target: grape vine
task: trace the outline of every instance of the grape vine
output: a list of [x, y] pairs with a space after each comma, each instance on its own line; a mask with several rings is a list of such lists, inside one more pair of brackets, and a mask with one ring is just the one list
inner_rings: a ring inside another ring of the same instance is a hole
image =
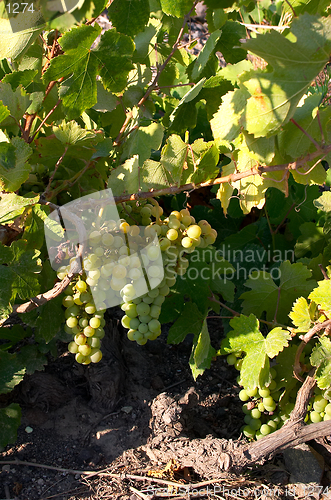
[[[328, 66], [331, 49], [331, 22], [327, 3], [304, 0], [291, 5], [288, 1], [205, 0], [208, 39], [198, 55], [193, 55], [189, 31], [196, 4], [193, 0], [130, 0], [130, 10], [119, 0], [94, 2], [86, 0], [70, 13], [41, 11], [23, 18], [23, 13], [7, 13], [5, 3], [0, 1], [0, 28], [7, 36], [0, 38], [0, 278], [2, 285], [0, 301], [0, 394], [10, 392], [26, 375], [43, 369], [62, 341], [78, 362], [84, 365], [101, 361], [106, 309], [120, 305], [128, 339], [142, 346], [160, 336], [162, 324], [171, 323], [166, 341], [176, 345], [192, 334], [192, 347], [189, 363], [194, 380], [220, 355], [238, 370], [238, 390], [245, 416], [242, 431], [249, 440], [276, 437], [296, 413], [297, 396], [308, 381], [315, 394], [306, 398], [299, 415], [311, 429], [329, 425], [331, 398], [331, 291], [330, 158], [331, 146]], [[0, 416], [6, 424], [0, 430], [0, 447], [14, 440], [20, 420], [20, 406], [15, 403], [0, 408]], [[211, 314], [222, 322], [224, 337], [211, 340], [208, 327]], [[107, 6], [112, 28], [104, 31], [95, 21]], [[96, 205], [109, 189], [114, 196], [111, 208]], [[16, 313], [24, 326], [11, 324]], [[81, 203], [82, 211], [74, 213], [73, 207]]]

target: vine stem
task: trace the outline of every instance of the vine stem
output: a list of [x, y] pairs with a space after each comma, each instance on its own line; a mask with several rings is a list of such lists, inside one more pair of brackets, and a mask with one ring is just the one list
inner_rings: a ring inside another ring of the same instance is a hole
[[[139, 108], [143, 105], [148, 98], [152, 91], [157, 89], [157, 84], [160, 76], [163, 71], [164, 70], [176, 51], [179, 47], [181, 40], [183, 34], [186, 26], [187, 21], [196, 5], [197, 1], [195, 1], [192, 7], [189, 12], [184, 18], [183, 23], [176, 40], [169, 55], [165, 60], [163, 64], [158, 67], [156, 74], [143, 97], [139, 101], [136, 106]], [[133, 116], [131, 110], [127, 115], [125, 120], [116, 139], [113, 144], [114, 147], [119, 146], [122, 140], [122, 137], [127, 126], [131, 120]]]
[[303, 378], [299, 375], [302, 370], [300, 363], [300, 357], [306, 344], [310, 341], [312, 337], [322, 330], [331, 329], [331, 321], [330, 319], [320, 323], [315, 324], [305, 335], [299, 337], [302, 341], [298, 347], [295, 358], [293, 368], [293, 374], [296, 379], [302, 382]]
[[191, 183], [180, 186], [174, 185], [159, 189], [152, 189], [147, 192], [140, 191], [133, 194], [126, 194], [114, 197], [116, 203], [119, 203], [127, 201], [135, 201], [141, 199], [146, 199], [152, 196], [172, 195], [180, 192], [193, 190], [205, 187], [227, 183], [231, 183], [252, 176], [257, 175], [261, 176], [263, 173], [267, 173], [275, 171], [289, 170], [295, 170], [305, 165], [309, 161], [314, 159], [320, 155], [328, 154], [331, 150], [331, 145], [319, 147], [319, 150], [308, 154], [304, 157], [294, 162], [283, 164], [267, 166], [258, 165], [242, 172], [238, 172], [197, 184]]
[[[225, 304], [219, 301], [213, 294], [209, 299], [211, 301], [219, 304], [219, 305], [233, 314], [233, 316], [237, 316], [236, 317], [240, 316], [240, 313], [232, 309]], [[272, 327], [279, 326], [285, 329], [287, 329], [287, 326], [279, 323], [275, 321], [272, 321], [272, 322], [260, 319], [257, 320], [262, 323]], [[213, 316], [211, 317], [216, 317], [214, 316]]]

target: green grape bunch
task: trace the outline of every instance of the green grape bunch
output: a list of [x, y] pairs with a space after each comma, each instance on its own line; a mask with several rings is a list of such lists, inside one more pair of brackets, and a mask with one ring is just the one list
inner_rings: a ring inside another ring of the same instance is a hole
[[[244, 419], [245, 425], [240, 429], [249, 440], [260, 439], [269, 434], [281, 428], [290, 417], [295, 405], [295, 400], [297, 393], [297, 388], [293, 387], [289, 394], [285, 396], [278, 389], [279, 383], [276, 365], [270, 369], [271, 381], [267, 387], [248, 389], [243, 387], [239, 392], [238, 397], [244, 403], [242, 408], [244, 415]], [[308, 424], [315, 423], [331, 419], [331, 396], [330, 391], [323, 392], [317, 387], [308, 405], [307, 412], [304, 422]], [[227, 363], [233, 366], [240, 372], [242, 363], [241, 352], [232, 353], [227, 356]], [[240, 376], [238, 376], [237, 381], [240, 385]]]
[[[191, 253], [197, 248], [205, 248], [215, 242], [218, 233], [204, 220], [197, 223], [188, 210], [174, 211], [167, 217], [163, 217], [163, 210], [153, 198], [147, 201], [122, 203], [115, 213], [113, 205], [98, 207], [97, 217], [94, 210], [82, 212], [82, 219], [89, 228], [87, 232], [81, 274], [67, 289], [63, 301], [66, 321], [65, 330], [74, 336], [68, 350], [73, 353], [79, 363], [87, 364], [101, 360], [101, 340], [104, 334], [104, 313], [107, 308], [120, 305], [125, 314], [122, 318], [122, 324], [127, 330], [128, 339], [144, 346], [148, 340], [155, 340], [161, 333], [161, 325], [159, 319], [162, 305], [171, 288], [175, 285], [177, 276], [185, 274], [190, 262], [184, 255]], [[57, 270], [58, 279], [64, 279], [76, 257], [66, 250], [65, 261]]]

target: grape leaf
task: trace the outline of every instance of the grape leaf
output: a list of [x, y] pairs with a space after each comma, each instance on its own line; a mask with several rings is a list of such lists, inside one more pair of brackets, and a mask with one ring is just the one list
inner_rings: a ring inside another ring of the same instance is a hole
[[289, 395], [298, 383], [298, 380], [294, 378], [293, 373], [293, 367], [298, 347], [297, 345], [292, 344], [278, 354], [277, 359], [277, 363], [272, 367], [276, 370], [277, 374], [275, 380], [277, 385], [276, 388], [277, 391], [283, 388]]
[[245, 127], [248, 132], [258, 136], [263, 136], [276, 130], [282, 124], [286, 122], [293, 116], [295, 109], [301, 98], [305, 93], [310, 83], [319, 73], [328, 61], [331, 48], [331, 18], [320, 18], [304, 14], [298, 18], [294, 19], [291, 26], [291, 34], [285, 36], [274, 30], [246, 41], [245, 48], [264, 59], [269, 65], [266, 72], [258, 72], [254, 78], [247, 76], [241, 79], [241, 84], [250, 92], [251, 96], [247, 101], [245, 117]]
[[206, 79], [202, 78], [194, 87], [190, 88], [188, 92], [182, 98], [172, 112], [169, 117], [169, 121], [171, 130], [175, 130], [181, 133], [190, 128], [195, 127], [192, 123], [192, 118], [191, 113], [193, 110], [196, 116], [195, 106], [191, 102], [197, 97], [204, 85]]
[[39, 10], [35, 8], [32, 19], [23, 12], [18, 18], [17, 23], [12, 27], [13, 19], [10, 20], [2, 18], [0, 20], [0, 32], [2, 36], [0, 38], [0, 60], [9, 58], [16, 60], [35, 40], [42, 31], [42, 30], [38, 25], [41, 21], [41, 15]]
[[114, 0], [108, 8], [108, 15], [109, 19], [115, 27], [117, 31], [132, 36], [144, 30], [147, 23], [148, 23], [150, 11], [148, 0], [128, 0], [124, 2], [123, 0]]
[[[291, 264], [288, 260], [280, 264], [279, 270], [274, 270], [270, 273], [259, 271], [253, 272], [251, 277], [244, 284], [252, 290], [243, 293], [240, 298], [244, 300], [242, 310], [243, 314], [254, 313], [257, 317], [261, 317], [263, 312], [266, 311], [266, 316], [268, 321], [272, 321], [276, 316], [279, 323], [285, 324], [289, 321], [287, 317], [293, 303], [300, 295], [306, 296], [316, 285], [315, 281], [310, 279], [311, 275], [311, 271], [301, 263], [297, 263]], [[273, 272], [280, 276], [280, 284], [277, 286], [272, 276]]]
[[0, 409], [0, 419], [1, 423], [0, 430], [0, 446], [1, 448], [5, 447], [9, 443], [14, 443], [17, 438], [17, 430], [21, 422], [21, 410], [20, 406], [16, 403], [12, 403], [6, 407]]
[[36, 340], [44, 339], [46, 343], [49, 343], [59, 331], [63, 321], [62, 296], [59, 296], [51, 301], [49, 301], [40, 307], [38, 309], [38, 316], [35, 321], [36, 333]]
[[10, 84], [11, 88], [15, 91], [19, 85], [20, 85], [25, 88], [29, 86], [38, 72], [38, 70], [36, 69], [25, 69], [27, 70], [20, 71], [16, 71], [12, 73], [7, 74], [2, 80], [2, 82]]
[[300, 226], [301, 237], [300, 235], [295, 245], [295, 254], [297, 258], [302, 257], [308, 253], [311, 256], [317, 255], [323, 252], [323, 250], [327, 244], [328, 241], [326, 236], [323, 231], [323, 227], [317, 227], [316, 223], [310, 222], [306, 222]]
[[318, 286], [318, 287], [313, 290], [309, 295], [308, 298], [321, 306], [323, 310], [327, 311], [331, 311], [331, 280], [325, 280], [317, 282]]
[[331, 340], [326, 337], [320, 337], [319, 342], [313, 349], [310, 357], [310, 361], [313, 366], [317, 367], [315, 374], [317, 384], [320, 389], [326, 389], [330, 388], [331, 382]]
[[193, 0], [160, 0], [162, 10], [165, 14], [179, 18], [184, 16], [189, 13], [190, 10], [193, 6]]
[[[234, 188], [230, 182], [226, 182], [221, 184], [217, 192], [216, 197], [220, 200], [223, 211], [225, 218], [227, 215], [227, 211], [230, 203], [230, 199], [232, 195]], [[233, 174], [236, 170], [236, 166], [232, 160], [230, 163], [222, 167], [222, 177], [227, 176]]]
[[[26, 374], [30, 375], [37, 371], [43, 371], [45, 366], [48, 362], [47, 358], [40, 350], [40, 345], [30, 344], [31, 345], [26, 345], [22, 347], [19, 353], [19, 358], [22, 364], [26, 369]], [[54, 317], [50, 321], [52, 324]], [[51, 327], [48, 325], [48, 329]]]
[[198, 337], [201, 331], [203, 325], [204, 319], [204, 315], [200, 312], [195, 303], [187, 302], [184, 306], [180, 316], [171, 327], [168, 334], [167, 343], [170, 344], [178, 344], [183, 341], [188, 334], [194, 334], [195, 337]]
[[11, 247], [0, 246], [0, 260], [3, 264], [0, 265], [0, 280], [2, 285], [0, 299], [0, 318], [8, 317], [11, 311], [10, 301], [15, 299], [17, 295], [24, 300], [30, 299], [39, 293], [39, 283], [36, 274], [41, 271], [40, 263], [38, 258], [41, 253], [37, 250], [26, 250], [26, 244], [23, 240], [19, 240], [12, 243]]
[[199, 366], [196, 362], [195, 360], [195, 356], [197, 344], [198, 343], [194, 341], [190, 358], [189, 363], [194, 380], [196, 380], [198, 376], [203, 374], [205, 370], [210, 368], [212, 360], [216, 355], [216, 351], [209, 343], [208, 349], [208, 353], [206, 349], [204, 349], [205, 358], [204, 359]]
[[305, 14], [293, 20], [290, 33], [286, 36], [274, 30], [246, 41], [245, 48], [262, 58], [268, 63], [267, 69], [243, 73], [239, 78], [239, 88], [223, 97], [223, 102], [211, 122], [214, 138], [221, 143], [225, 141], [231, 141], [237, 136], [241, 126], [256, 137], [263, 137], [274, 132], [292, 117], [301, 98], [305, 93], [311, 82], [323, 68], [328, 60], [331, 47], [331, 21], [329, 17], [321, 19]]
[[307, 332], [311, 325], [311, 320], [309, 308], [307, 301], [304, 297], [299, 297], [293, 305], [292, 310], [289, 315], [293, 323], [297, 327], [294, 331], [297, 333], [302, 332]]
[[7, 142], [0, 142], [0, 189], [7, 191], [15, 191], [27, 180], [31, 168], [27, 161], [33, 151], [24, 140], [18, 137], [13, 137], [11, 143]]
[[0, 100], [0, 123], [6, 119], [10, 114], [10, 112], [7, 106], [5, 106]]
[[118, 92], [125, 88], [128, 73], [133, 67], [130, 61], [134, 50], [134, 44], [129, 37], [114, 30], [109, 30], [104, 33], [97, 48], [91, 49], [92, 44], [101, 31], [102, 28], [83, 25], [64, 34], [58, 41], [65, 53], [53, 59], [43, 77], [45, 83], [63, 78], [68, 78], [61, 84], [59, 94], [67, 111], [67, 115], [69, 119], [78, 117], [85, 109], [93, 107], [97, 102], [97, 86], [96, 75], [100, 75], [105, 88], [111, 91]]
[[221, 52], [226, 62], [231, 64], [235, 64], [242, 60], [246, 59], [247, 52], [244, 48], [240, 47], [240, 40], [245, 39], [246, 35], [245, 27], [237, 22], [229, 20], [222, 27], [222, 33], [220, 38], [216, 46], [216, 51]]
[[241, 315], [232, 319], [229, 323], [233, 329], [221, 343], [221, 354], [240, 352], [245, 352], [240, 374], [240, 379], [241, 383], [245, 389], [252, 389], [256, 387], [264, 387], [270, 383], [270, 371], [269, 358], [273, 358], [279, 354], [284, 348], [288, 346], [288, 342], [291, 338], [290, 333], [278, 327], [274, 328], [265, 338], [259, 330], [259, 323], [253, 313], [249, 317]]
[[209, 37], [203, 48], [194, 62], [191, 74], [192, 80], [195, 81], [201, 77], [202, 72], [215, 48], [215, 46], [222, 33], [222, 30], [215, 30]]
[[313, 201], [314, 204], [317, 209], [322, 210], [326, 212], [331, 212], [331, 192], [327, 191], [326, 191], [318, 198]]
[[132, 158], [126, 160], [122, 166], [118, 167], [112, 171], [108, 179], [108, 188], [111, 188], [114, 196], [122, 194], [126, 192], [129, 193], [133, 193], [138, 192], [139, 188], [138, 178], [139, 172], [139, 159], [137, 154]]
[[61, 124], [53, 127], [53, 132], [56, 138], [62, 143], [66, 145], [80, 145], [86, 147], [91, 147], [98, 141], [94, 140], [99, 136], [101, 138], [96, 140], [102, 140], [102, 134], [98, 134], [92, 130], [88, 130], [84, 129], [77, 124], [74, 120], [67, 122], [64, 119]]
[[[321, 141], [321, 133], [320, 124], [321, 124], [324, 136], [327, 136], [327, 127], [329, 123], [331, 111], [329, 107], [323, 109], [319, 109], [321, 97], [318, 93], [316, 93], [307, 97], [302, 105], [297, 108], [294, 114], [293, 119], [316, 140], [319, 142]], [[309, 152], [315, 151], [315, 147], [313, 143], [307, 139], [307, 137], [294, 123], [289, 122], [280, 133], [278, 137], [278, 141], [280, 152], [282, 156], [289, 155], [293, 158], [298, 158]], [[319, 120], [317, 117], [317, 110], [319, 113]]]
[[22, 364], [17, 354], [11, 354], [0, 350], [0, 394], [4, 394], [10, 392], [15, 386], [21, 382], [24, 376], [25, 372], [25, 368]]
[[[10, 116], [4, 117], [2, 118], [1, 127], [6, 127], [12, 125], [16, 125], [17, 123], [23, 116], [29, 106], [30, 102], [30, 98], [22, 87], [17, 88], [14, 92], [9, 83], [0, 82], [0, 93], [2, 104], [7, 107], [10, 113]], [[2, 115], [4, 112], [2, 110]]]
[[126, 142], [123, 149], [123, 157], [129, 158], [135, 155], [139, 155], [139, 165], [142, 166], [145, 160], [149, 159], [151, 154], [151, 150], [158, 150], [160, 147], [162, 142], [164, 129], [161, 123], [152, 123], [147, 126], [140, 126], [136, 131], [135, 129]]
[[194, 339], [192, 350], [189, 362], [191, 369], [193, 377], [196, 381], [197, 376], [202, 374], [206, 368], [210, 368], [212, 357], [214, 357], [216, 353], [215, 349], [211, 346], [210, 342], [210, 338], [208, 330], [207, 323], [206, 319], [204, 319], [201, 330], [198, 337]]
[[230, 146], [230, 142], [236, 138], [240, 132], [243, 125], [243, 116], [247, 100], [250, 94], [246, 89], [239, 88], [224, 95], [222, 99], [222, 103], [210, 122], [210, 124], [215, 140], [221, 145]]

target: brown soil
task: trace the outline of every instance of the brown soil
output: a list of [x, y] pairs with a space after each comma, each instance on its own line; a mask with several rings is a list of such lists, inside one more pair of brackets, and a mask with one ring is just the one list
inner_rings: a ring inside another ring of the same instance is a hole
[[[160, 338], [143, 346], [128, 341], [118, 322], [109, 318], [107, 336], [103, 341], [104, 359], [97, 365], [83, 367], [77, 364], [62, 344], [63, 354], [55, 361], [51, 361], [44, 372], [38, 372], [26, 378], [16, 391], [14, 398], [22, 405], [22, 421], [15, 445], [9, 445], [0, 455], [0, 498], [23, 500], [60, 499], [99, 499], [103, 498], [128, 500], [169, 498], [231, 498], [231, 492], [246, 488], [246, 499], [251, 497], [268, 484], [270, 489], [279, 487], [281, 495], [289, 479], [280, 457], [240, 478], [222, 471], [219, 460], [220, 453], [235, 448], [243, 421], [241, 405], [236, 396], [238, 389], [235, 380], [238, 373], [220, 357], [213, 362], [212, 367], [194, 382], [188, 363], [191, 346], [191, 338], [177, 346], [166, 345], [167, 326]], [[214, 346], [218, 345], [221, 337], [220, 320], [210, 319]], [[208, 481], [208, 485], [200, 485], [195, 494], [184, 485]], [[158, 470], [157, 478], [152, 481], [148, 474], [152, 470]], [[83, 471], [100, 471], [97, 475], [88, 477]], [[168, 480], [178, 482], [179, 490], [168, 484]], [[221, 487], [225, 489], [220, 497], [214, 495]], [[174, 460], [167, 470], [162, 472], [169, 460]], [[129, 476], [143, 476], [137, 479]], [[224, 493], [227, 488], [230, 496]]]

